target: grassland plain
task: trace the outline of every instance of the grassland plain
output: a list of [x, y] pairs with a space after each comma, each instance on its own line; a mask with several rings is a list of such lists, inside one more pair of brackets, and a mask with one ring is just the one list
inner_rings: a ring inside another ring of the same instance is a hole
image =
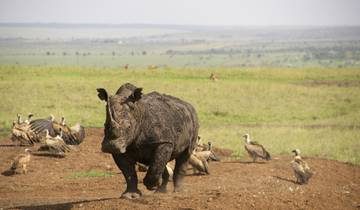
[[[261, 142], [273, 154], [288, 154], [293, 148], [300, 148], [305, 156], [311, 156], [334, 159], [352, 163], [360, 164], [360, 83], [360, 68], [354, 68], [195, 68], [137, 69], [125, 70], [118, 68], [60, 67], [4, 66], [0, 67], [0, 136], [9, 136], [12, 121], [16, 118], [17, 112], [26, 115], [30, 112], [34, 113], [36, 117], [45, 117], [53, 113], [56, 117], [65, 116], [69, 124], [79, 122], [88, 127], [102, 127], [105, 115], [104, 105], [97, 97], [96, 88], [103, 87], [113, 94], [122, 83], [129, 82], [144, 88], [144, 93], [155, 91], [173, 95], [192, 103], [198, 112], [201, 124], [200, 134], [205, 141], [210, 140], [218, 147], [228, 148], [234, 150], [234, 157], [241, 157], [245, 155], [243, 147], [242, 135], [247, 132], [257, 141]], [[209, 81], [209, 76], [213, 71], [220, 77], [217, 82]]]

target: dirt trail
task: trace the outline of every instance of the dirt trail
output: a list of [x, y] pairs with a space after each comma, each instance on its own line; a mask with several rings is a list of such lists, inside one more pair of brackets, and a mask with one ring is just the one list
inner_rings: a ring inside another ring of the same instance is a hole
[[[64, 158], [33, 156], [29, 168], [28, 174], [11, 176], [0, 175], [0, 208], [37, 209], [360, 209], [360, 167], [329, 160], [311, 158], [305, 159], [313, 169], [315, 174], [308, 185], [300, 186], [294, 183], [294, 177], [289, 164], [290, 157], [275, 157], [271, 162], [254, 164], [246, 162], [249, 160], [220, 162], [210, 164], [211, 175], [203, 176], [190, 175], [184, 178], [184, 192], [172, 193], [172, 182], [168, 194], [157, 194], [146, 190], [142, 183], [138, 184], [144, 195], [141, 199], [133, 201], [124, 200], [119, 198], [125, 187], [124, 179], [109, 155], [100, 152], [100, 143], [102, 139], [102, 129], [87, 129], [87, 136], [84, 143], [80, 145], [78, 151], [74, 151]], [[12, 158], [25, 149], [24, 147], [14, 147], [9, 139], [0, 140], [0, 172], [4, 172], [9, 166]], [[74, 172], [82, 172], [92, 170], [115, 173], [113, 177], [91, 177], [71, 178]], [[141, 182], [145, 174], [139, 172], [139, 179]]]

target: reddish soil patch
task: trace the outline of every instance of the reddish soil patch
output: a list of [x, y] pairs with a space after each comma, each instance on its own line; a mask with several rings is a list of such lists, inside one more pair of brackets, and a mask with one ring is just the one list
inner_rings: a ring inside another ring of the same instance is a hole
[[[33, 156], [29, 168], [28, 174], [10, 176], [0, 175], [0, 208], [31, 209], [360, 209], [360, 167], [334, 161], [310, 158], [306, 159], [309, 164], [314, 170], [315, 174], [308, 185], [301, 186], [294, 183], [294, 177], [289, 164], [291, 157], [276, 157], [270, 162], [253, 164], [246, 161], [218, 162], [210, 164], [211, 175], [201, 176], [190, 175], [184, 178], [184, 191], [179, 193], [156, 194], [146, 190], [142, 183], [138, 184], [144, 196], [138, 200], [130, 201], [119, 198], [125, 187], [124, 179], [109, 155], [100, 152], [100, 143], [102, 139], [102, 129], [87, 129], [87, 136], [83, 144], [76, 150], [64, 158], [58, 158], [42, 156]], [[24, 147], [13, 147], [10, 139], [0, 140], [0, 172], [5, 171], [9, 166], [12, 158], [24, 150]], [[116, 175], [109, 177], [92, 177], [72, 178], [68, 177], [75, 172], [83, 172], [88, 170], [107, 171], [112, 172]], [[139, 181], [146, 175], [139, 171]], [[174, 189], [169, 185], [169, 192]]]

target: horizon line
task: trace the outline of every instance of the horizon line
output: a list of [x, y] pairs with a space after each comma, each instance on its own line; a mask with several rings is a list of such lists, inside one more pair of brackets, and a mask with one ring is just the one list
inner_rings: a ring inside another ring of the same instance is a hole
[[74, 25], [72, 26], [79, 25], [84, 25], [111, 26], [175, 26], [182, 27], [186, 26], [199, 27], [310, 27], [360, 27], [360, 25], [344, 24], [337, 24], [331, 25], [327, 24], [321, 25], [306, 25], [301, 24], [285, 25], [281, 24], [263, 25], [257, 25], [245, 24], [239, 25], [235, 24], [223, 25], [213, 24], [215, 25], [205, 24], [183, 24], [155, 23], [139, 23], [141, 22], [135, 23], [102, 23], [92, 22], [94, 23], [86, 22], [4, 22], [0, 21], [0, 25], [71, 25], [69, 26]]

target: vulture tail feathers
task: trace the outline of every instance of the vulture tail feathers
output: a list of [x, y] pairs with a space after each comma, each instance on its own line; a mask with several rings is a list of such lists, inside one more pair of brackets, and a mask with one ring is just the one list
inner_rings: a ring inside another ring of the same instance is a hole
[[265, 158], [267, 160], [271, 160], [271, 156], [268, 151], [267, 152], [264, 148]]

